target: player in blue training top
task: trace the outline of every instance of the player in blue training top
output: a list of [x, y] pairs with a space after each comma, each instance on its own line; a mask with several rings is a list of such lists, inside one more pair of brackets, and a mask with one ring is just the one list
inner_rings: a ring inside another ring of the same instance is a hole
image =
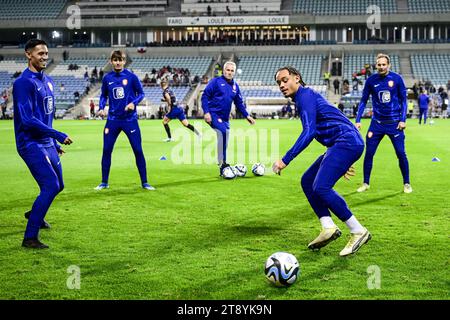
[[311, 89], [306, 87], [298, 70], [290, 66], [281, 67], [276, 73], [275, 79], [283, 95], [293, 99], [297, 112], [302, 122], [303, 130], [293, 147], [286, 153], [284, 157], [273, 164], [273, 171], [278, 174], [315, 139], [327, 148], [326, 152], [318, 158], [303, 175], [301, 179], [301, 186], [312, 208], [318, 217], [323, 228], [318, 237], [308, 244], [308, 248], [314, 250], [320, 249], [340, 236], [341, 232], [332, 220], [330, 211], [348, 226], [352, 237], [339, 255], [344, 256], [355, 253], [360, 247], [371, 239], [371, 235], [367, 229], [360, 224], [348, 207], [345, 201], [333, 188], [337, 181], [343, 176], [348, 179], [355, 174], [352, 164], [360, 158], [364, 149], [364, 142], [360, 134], [353, 124], [344, 116], [340, 110], [333, 106], [318, 93]]
[[233, 101], [238, 110], [240, 111], [250, 124], [254, 124], [255, 120], [248, 114], [238, 85], [233, 78], [236, 70], [236, 64], [231, 61], [226, 61], [223, 67], [223, 75], [215, 78], [210, 81], [206, 87], [201, 99], [202, 103], [202, 107], [204, 114], [204, 119], [216, 132], [218, 140], [217, 142], [218, 150], [218, 163], [220, 167], [219, 171], [221, 176], [224, 168], [230, 166], [226, 161], [226, 150], [228, 145], [229, 129], [230, 131], [229, 118]]
[[426, 91], [425, 91], [421, 93], [418, 98], [419, 112], [419, 125], [421, 124], [422, 118], [423, 116], [424, 124], [426, 124], [427, 118], [428, 108], [430, 100], [429, 96], [428, 96]]
[[155, 190], [147, 181], [146, 162], [142, 147], [142, 142], [140, 129], [138, 124], [137, 107], [144, 97], [143, 89], [138, 77], [124, 67], [126, 63], [126, 56], [124, 52], [120, 50], [116, 50], [111, 53], [110, 61], [114, 69], [103, 77], [98, 115], [104, 116], [106, 103], [109, 98], [109, 108], [107, 121], [104, 129], [103, 138], [102, 173], [102, 182], [94, 189], [99, 190], [109, 188], [108, 182], [111, 164], [111, 157], [114, 145], [119, 135], [122, 131], [126, 134], [132, 147], [136, 159], [136, 163], [140, 176], [142, 188], [149, 190]]
[[404, 188], [404, 193], [411, 193], [412, 189], [410, 182], [408, 161], [405, 150], [405, 136], [404, 131], [406, 127], [407, 103], [407, 91], [402, 77], [398, 74], [390, 71], [390, 59], [388, 55], [384, 54], [378, 54], [376, 62], [377, 73], [369, 77], [364, 85], [363, 94], [360, 102], [356, 119], [356, 126], [360, 131], [361, 127], [360, 121], [370, 94], [372, 97], [373, 113], [371, 123], [366, 136], [366, 150], [364, 160], [364, 180], [362, 186], [357, 189], [358, 192], [364, 192], [370, 188], [370, 177], [372, 169], [374, 155], [380, 142], [386, 134], [388, 135], [394, 147], [396, 153], [403, 178]]
[[22, 246], [30, 248], [44, 249], [49, 247], [40, 241], [38, 237], [40, 228], [50, 228], [50, 226], [44, 219], [48, 210], [56, 195], [62, 191], [64, 187], [60, 157], [64, 152], [57, 142], [67, 145], [71, 144], [73, 140], [66, 134], [55, 130], [51, 127], [55, 112], [54, 83], [52, 79], [43, 72], [47, 68], [48, 50], [45, 40], [33, 39], [27, 42], [25, 46], [25, 53], [28, 60], [28, 67], [14, 83], [13, 88], [14, 114], [14, 125], [17, 150], [29, 169], [40, 188], [40, 193], [34, 202], [31, 211], [24, 214], [28, 221]]
[[175, 94], [169, 86], [168, 80], [166, 78], [162, 79], [160, 84], [163, 91], [163, 100], [168, 104], [169, 112], [164, 116], [163, 120], [163, 124], [166, 131], [168, 138], [164, 141], [168, 142], [172, 141], [171, 136], [170, 128], [168, 124], [172, 119], [178, 119], [184, 126], [192, 131], [199, 137], [201, 137], [200, 133], [195, 129], [193, 125], [189, 124], [183, 109], [177, 105], [177, 100]]

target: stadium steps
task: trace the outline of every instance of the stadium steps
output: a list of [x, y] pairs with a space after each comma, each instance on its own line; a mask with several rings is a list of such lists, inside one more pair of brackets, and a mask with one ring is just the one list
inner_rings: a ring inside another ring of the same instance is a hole
[[56, 61], [52, 61], [45, 70], [45, 73], [48, 75], [50, 75], [53, 70], [55, 69], [58, 64]]
[[400, 70], [405, 83], [406, 87], [412, 87], [414, 83], [414, 79], [412, 69], [410, 58], [407, 56], [399, 58]]
[[79, 103], [74, 106], [73, 108], [69, 109], [64, 118], [77, 119], [81, 115], [86, 117], [90, 117], [90, 100], [93, 99], [96, 105], [95, 110], [97, 113], [101, 87], [101, 83], [97, 83], [91, 86], [90, 90], [88, 95], [84, 96]]
[[337, 78], [340, 82], [341, 83], [342, 83], [342, 79], [339, 77], [331, 77], [330, 80], [330, 85], [328, 89], [327, 90], [327, 95], [326, 99], [333, 105], [340, 102], [341, 96], [340, 94], [335, 94], [334, 91], [333, 81]]
[[321, 79], [323, 79], [323, 76], [325, 72], [329, 71], [329, 58], [327, 57], [322, 60], [321, 67], [321, 72], [320, 77], [321, 75]]

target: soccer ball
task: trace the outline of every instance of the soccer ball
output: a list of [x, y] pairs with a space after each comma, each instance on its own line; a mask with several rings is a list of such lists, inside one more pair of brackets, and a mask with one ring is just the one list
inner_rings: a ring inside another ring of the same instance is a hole
[[240, 68], [236, 70], [236, 73], [239, 75], [243, 74], [242, 73], [242, 68], [241, 70]]
[[235, 175], [239, 177], [244, 177], [246, 175], [247, 171], [247, 167], [243, 164], [236, 164], [233, 169], [234, 169]]
[[286, 287], [292, 285], [297, 279], [300, 271], [298, 262], [295, 256], [289, 253], [285, 252], [276, 252], [269, 257], [266, 262], [265, 267], [265, 271], [266, 279], [272, 284], [279, 287]]
[[255, 163], [252, 167], [252, 173], [256, 176], [263, 176], [265, 172], [265, 166], [263, 164], [259, 163]]
[[233, 179], [237, 176], [236, 175], [232, 167], [230, 165], [229, 167], [225, 167], [222, 172], [222, 174], [223, 178], [228, 179]]

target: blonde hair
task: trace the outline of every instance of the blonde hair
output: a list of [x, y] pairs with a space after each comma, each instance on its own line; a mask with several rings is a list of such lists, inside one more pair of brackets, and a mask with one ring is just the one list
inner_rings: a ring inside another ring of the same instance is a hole
[[376, 58], [376, 62], [377, 61], [381, 58], [385, 58], [387, 60], [388, 64], [392, 64], [389, 62], [391, 61], [389, 56], [388, 55], [383, 53], [379, 53]]
[[236, 69], [236, 64], [232, 61], [228, 61], [224, 63], [223, 68], [224, 70], [227, 64], [228, 66], [228, 64], [234, 66], [235, 71]]

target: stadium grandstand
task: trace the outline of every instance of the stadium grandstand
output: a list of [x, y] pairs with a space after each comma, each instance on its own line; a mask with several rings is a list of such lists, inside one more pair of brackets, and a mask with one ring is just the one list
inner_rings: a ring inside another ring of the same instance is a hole
[[[239, 84], [249, 109], [257, 117], [276, 117], [286, 103], [273, 80], [274, 74], [279, 67], [292, 64], [301, 71], [305, 82], [323, 95], [333, 104], [344, 103], [344, 112], [350, 117], [354, 116], [354, 108], [359, 102], [365, 81], [374, 71], [375, 56], [382, 51], [390, 55], [393, 71], [402, 75], [408, 88], [408, 97], [414, 101], [422, 88], [435, 95], [450, 89], [450, 0], [440, 0], [429, 2], [417, 0], [274, 0], [184, 0], [80, 1], [56, 0], [43, 5], [41, 0], [0, 0], [0, 87], [3, 105], [5, 96], [11, 96], [12, 83], [27, 65], [22, 53], [25, 42], [32, 38], [42, 38], [48, 42], [52, 61], [47, 71], [54, 78], [57, 113], [58, 118], [89, 118], [89, 103], [92, 99], [98, 106], [101, 77], [112, 69], [107, 60], [112, 49], [123, 48], [129, 56], [127, 67], [137, 74], [143, 85], [146, 96], [137, 109], [143, 118], [160, 118], [162, 108], [160, 82], [162, 77], [168, 78], [180, 103], [190, 110], [188, 117], [201, 117], [201, 95], [209, 79], [221, 75], [221, 65], [228, 60], [236, 61], [238, 71], [235, 77]], [[7, 108], [11, 114], [12, 100], [7, 99]], [[371, 114], [369, 102], [365, 117]], [[440, 105], [447, 101], [441, 98]], [[339, 84], [335, 90], [333, 83]]]

